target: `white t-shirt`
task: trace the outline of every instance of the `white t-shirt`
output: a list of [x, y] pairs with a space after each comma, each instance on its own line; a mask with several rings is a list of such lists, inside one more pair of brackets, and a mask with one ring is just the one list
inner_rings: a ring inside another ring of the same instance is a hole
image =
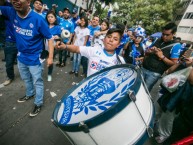
[[77, 26], [75, 29], [76, 39], [74, 45], [79, 46], [83, 46], [84, 45], [85, 37], [90, 35], [90, 30], [87, 28], [85, 28], [81, 29], [80, 26]]
[[99, 36], [94, 38], [94, 45], [92, 46], [100, 46], [101, 48], [105, 48], [104, 47], [103, 41], [106, 35], [107, 34], [101, 34], [103, 35], [99, 35]]
[[[78, 48], [80, 48], [80, 53], [83, 57], [84, 56], [88, 58], [88, 65], [87, 76], [89, 76], [100, 70], [101, 70], [107, 67], [113, 66], [121, 63], [119, 61], [117, 58], [117, 54], [115, 53], [112, 55], [110, 55], [105, 51], [106, 50], [98, 46], [93, 47], [83, 46], [82, 46]], [[125, 62], [123, 58], [124, 57], [118, 56], [119, 57], [122, 64], [126, 63]]]

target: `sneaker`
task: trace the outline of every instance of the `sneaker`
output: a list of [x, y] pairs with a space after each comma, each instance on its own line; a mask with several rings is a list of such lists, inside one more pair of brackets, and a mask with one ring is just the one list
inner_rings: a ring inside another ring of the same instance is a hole
[[29, 115], [29, 116], [33, 117], [39, 114], [41, 110], [41, 106], [38, 106], [36, 104], [33, 110]]
[[9, 85], [10, 83], [11, 85], [12, 79], [8, 79], [2, 84], [5, 86]]
[[48, 82], [52, 81], [52, 76], [50, 75], [49, 74], [47, 80]]
[[70, 71], [69, 74], [74, 74], [75, 72], [74, 71]]
[[75, 72], [75, 76], [78, 77], [78, 72]]
[[34, 96], [35, 95], [31, 96], [25, 96], [17, 100], [18, 103], [22, 103], [27, 101], [33, 98]]
[[85, 74], [83, 73], [81, 74], [82, 78]]
[[62, 67], [66, 66], [66, 63], [65, 62], [61, 64], [60, 67]]
[[56, 66], [59, 67], [61, 66], [61, 63], [57, 63]]

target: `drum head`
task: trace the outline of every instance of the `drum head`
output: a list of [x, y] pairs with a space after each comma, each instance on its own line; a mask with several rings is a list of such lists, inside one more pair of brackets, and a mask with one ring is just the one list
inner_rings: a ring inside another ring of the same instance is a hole
[[127, 93], [129, 89], [135, 90], [133, 91], [137, 93], [141, 83], [140, 76], [133, 66], [124, 64], [125, 65], [119, 65], [103, 69], [103, 70], [96, 73], [90, 76], [84, 80], [79, 83], [79, 85], [74, 87], [64, 95], [60, 102], [58, 102], [55, 108], [53, 113], [53, 117], [54, 123], [58, 126], [62, 127], [65, 131], [80, 131], [79, 126], [80, 122], [84, 122], [90, 128], [91, 128], [106, 121], [111, 118], [119, 112], [126, 106], [129, 104], [130, 100]]

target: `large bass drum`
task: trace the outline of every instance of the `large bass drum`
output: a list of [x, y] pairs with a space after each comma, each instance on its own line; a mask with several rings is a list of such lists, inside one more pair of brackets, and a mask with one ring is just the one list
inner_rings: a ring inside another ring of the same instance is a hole
[[148, 137], [148, 133], [151, 134], [151, 126], [153, 118], [153, 105], [151, 100], [145, 88], [142, 80], [140, 71], [136, 69], [130, 65], [123, 64], [107, 68], [90, 76], [81, 82], [76, 86], [66, 93], [63, 97], [60, 102], [58, 102], [54, 110], [52, 118], [53, 123], [62, 131], [72, 144], [77, 145], [128, 145], [137, 144], [142, 145]]

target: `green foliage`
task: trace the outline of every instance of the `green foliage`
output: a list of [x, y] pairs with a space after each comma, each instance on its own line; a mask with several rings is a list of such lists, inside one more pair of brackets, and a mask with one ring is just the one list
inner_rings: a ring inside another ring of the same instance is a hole
[[127, 21], [127, 23], [130, 27], [135, 25], [140, 22], [142, 22], [143, 26], [149, 34], [160, 31], [163, 26], [164, 25], [170, 21], [173, 21], [176, 10], [181, 6], [180, 0], [120, 0], [118, 1], [119, 9], [113, 11], [116, 12], [116, 14], [112, 19], [113, 22], [122, 22]]

